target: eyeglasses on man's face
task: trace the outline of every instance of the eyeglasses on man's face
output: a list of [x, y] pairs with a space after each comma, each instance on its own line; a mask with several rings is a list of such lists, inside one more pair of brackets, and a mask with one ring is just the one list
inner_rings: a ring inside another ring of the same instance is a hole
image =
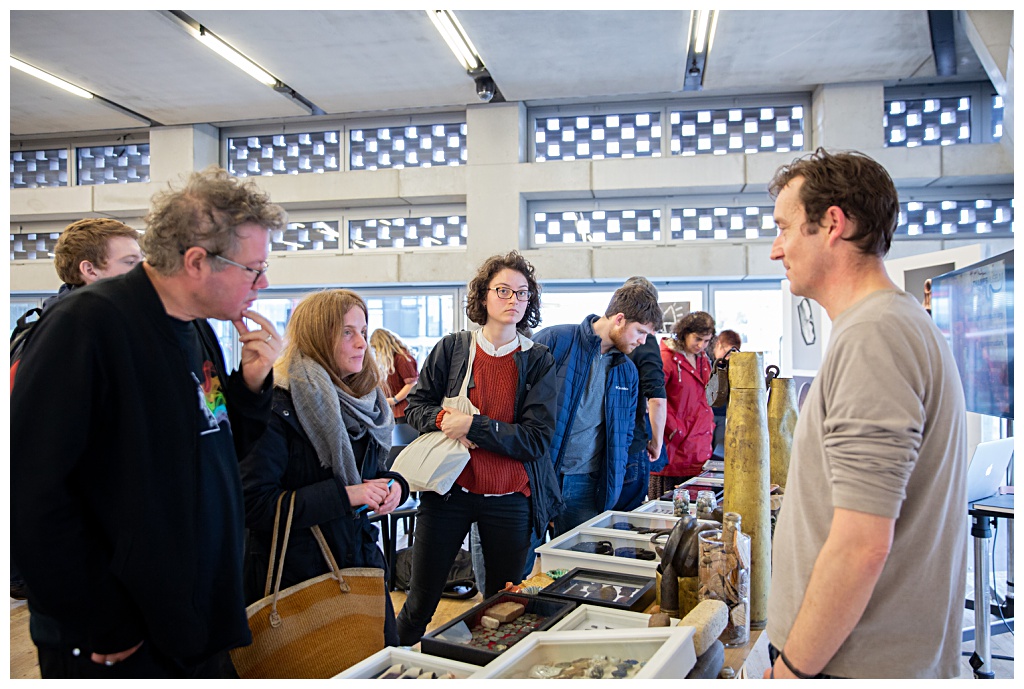
[[492, 288], [488, 288], [494, 290], [499, 298], [505, 300], [509, 299], [514, 293], [517, 300], [521, 302], [529, 301], [531, 294], [529, 290], [521, 290], [515, 291], [507, 287], [494, 287]]
[[224, 262], [242, 269], [255, 275], [252, 284], [255, 289], [256, 284], [259, 280], [269, 269], [269, 263], [265, 262], [263, 264], [263, 269], [258, 269], [252, 268], [245, 265], [229, 259], [219, 254], [208, 252], [208, 256], [218, 259]]

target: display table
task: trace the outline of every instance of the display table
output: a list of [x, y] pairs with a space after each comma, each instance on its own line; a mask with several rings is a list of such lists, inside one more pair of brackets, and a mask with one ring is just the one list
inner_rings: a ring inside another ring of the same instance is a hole
[[[969, 505], [969, 514], [972, 520], [971, 534], [974, 539], [974, 598], [975, 626], [974, 631], [975, 651], [969, 662], [977, 679], [993, 679], [990, 642], [993, 631], [991, 623], [992, 605], [989, 589], [991, 541], [993, 537], [991, 524], [996, 518], [1014, 519], [1014, 497], [1012, 493], [994, 495], [977, 501]], [[1013, 632], [1014, 620], [1011, 606], [1008, 619], [1000, 621], [995, 633]], [[964, 630], [964, 641], [970, 641], [967, 637], [969, 630]]]
[[765, 630], [752, 630], [750, 634], [750, 641], [744, 646], [725, 649], [725, 658], [724, 667], [732, 667], [736, 674], [736, 678], [743, 679], [762, 679], [765, 671], [769, 669], [770, 665], [768, 653], [768, 637]]
[[[731, 667], [735, 674], [735, 678], [761, 679], [765, 671], [769, 669], [770, 665], [768, 654], [768, 638], [765, 630], [751, 630], [749, 642], [742, 646], [731, 648], [725, 648], [725, 658], [723, 667]], [[652, 605], [645, 612], [650, 613], [658, 606]]]

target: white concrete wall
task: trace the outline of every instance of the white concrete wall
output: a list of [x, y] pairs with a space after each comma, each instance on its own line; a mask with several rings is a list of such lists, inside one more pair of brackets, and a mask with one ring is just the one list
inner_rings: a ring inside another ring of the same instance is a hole
[[[274, 255], [272, 279], [275, 286], [433, 284], [463, 284], [486, 256], [514, 249], [528, 250], [528, 200], [760, 194], [767, 205], [766, 186], [776, 168], [798, 155], [773, 153], [643, 159], [530, 163], [526, 148], [529, 142], [526, 107], [519, 103], [473, 105], [467, 109], [468, 164], [460, 167], [327, 173], [256, 178], [273, 200], [291, 211], [319, 210], [337, 215], [349, 209], [372, 208], [405, 209], [432, 204], [465, 204], [469, 234], [466, 249], [425, 251], [404, 250], [354, 253], [282, 252]], [[885, 164], [903, 192], [932, 187], [1013, 183], [1013, 160], [1006, 147], [997, 144], [882, 149], [883, 90], [880, 84], [842, 84], [820, 86], [813, 95], [809, 141], [835, 149], [858, 149]], [[657, 279], [705, 279], [782, 278], [782, 268], [768, 259], [769, 241], [667, 242], [657, 246], [591, 246], [553, 247], [527, 251], [542, 280], [615, 280], [639, 273]], [[12, 229], [57, 228], [83, 217], [115, 216], [139, 227], [151, 196], [182, 175], [218, 161], [219, 132], [212, 126], [154, 128], [151, 132], [151, 183], [10, 191]], [[11, 263], [11, 291], [51, 291], [59, 285], [55, 274], [45, 261]], [[978, 241], [978, 237], [924, 241], [897, 241], [893, 251], [896, 258]], [[1003, 240], [985, 253], [995, 253], [1010, 240]]]

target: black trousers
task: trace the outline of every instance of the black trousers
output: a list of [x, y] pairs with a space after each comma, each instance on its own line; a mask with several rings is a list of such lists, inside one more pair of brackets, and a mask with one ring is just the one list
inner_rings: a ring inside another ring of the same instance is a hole
[[430, 492], [421, 492], [414, 539], [412, 575], [407, 601], [397, 616], [398, 633], [401, 645], [412, 645], [420, 640], [438, 605], [452, 564], [473, 523], [477, 522], [486, 570], [485, 598], [494, 595], [509, 582], [518, 583], [521, 579], [531, 534], [530, 499], [521, 493], [490, 497], [469, 493], [456, 485], [446, 496]]
[[226, 679], [238, 677], [228, 652], [224, 651], [201, 663], [183, 663], [164, 655], [150, 643], [146, 642], [134, 653], [126, 659], [110, 666], [90, 660], [91, 652], [83, 648], [75, 655], [75, 648], [37, 645], [41, 676], [44, 679], [129, 679], [152, 678], [197, 679]]

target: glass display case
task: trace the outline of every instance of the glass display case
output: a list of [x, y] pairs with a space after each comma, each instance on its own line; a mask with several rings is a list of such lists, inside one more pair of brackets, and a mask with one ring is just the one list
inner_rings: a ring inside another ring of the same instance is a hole
[[649, 536], [629, 532], [613, 533], [609, 530], [578, 527], [535, 549], [540, 557], [542, 570], [584, 568], [654, 578], [659, 561]]
[[621, 534], [630, 535], [651, 535], [657, 530], [673, 528], [679, 519], [671, 515], [633, 512], [606, 511], [580, 525], [579, 528], [594, 529], [603, 529], [613, 531], [617, 535]]
[[[485, 665], [535, 632], [548, 629], [575, 607], [574, 603], [556, 599], [513, 593], [498, 593], [442, 626], [426, 633], [420, 642], [422, 652], [477, 665]], [[522, 608], [520, 613], [507, 615], [489, 614], [499, 606], [506, 609], [518, 605]]]
[[[624, 629], [647, 628], [651, 616], [645, 613], [619, 610], [611, 608], [586, 604], [579, 606], [552, 626], [548, 631], [600, 631], [612, 629]], [[679, 619], [670, 619], [669, 627], [678, 625]]]
[[696, 662], [692, 640], [694, 627], [672, 627], [594, 631], [552, 631], [534, 634], [475, 674], [472, 679], [494, 678], [501, 679], [556, 678], [625, 679], [684, 678]]
[[382, 678], [383, 675], [397, 666], [403, 668], [399, 674], [411, 675], [411, 670], [420, 669], [417, 678], [432, 673], [438, 678], [448, 678], [465, 679], [480, 669], [478, 666], [414, 651], [405, 648], [387, 647], [338, 674], [334, 679], [369, 679]]

